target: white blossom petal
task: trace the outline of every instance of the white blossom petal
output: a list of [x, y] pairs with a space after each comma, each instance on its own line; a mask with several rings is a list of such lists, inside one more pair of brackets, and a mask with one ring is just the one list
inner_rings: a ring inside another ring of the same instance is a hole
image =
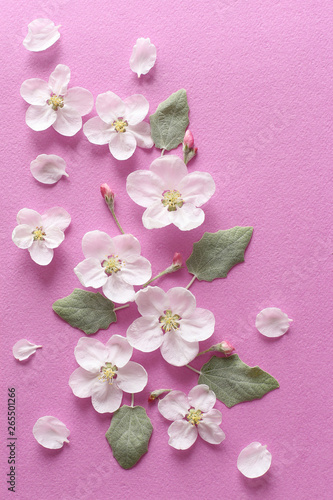
[[128, 284], [122, 279], [121, 275], [121, 271], [117, 272], [119, 273], [114, 273], [108, 277], [107, 281], [103, 286], [103, 292], [107, 298], [117, 303], [122, 304], [134, 300], [135, 296], [135, 292], [133, 286]]
[[139, 257], [141, 252], [141, 246], [137, 238], [130, 234], [123, 234], [111, 238], [115, 248], [114, 252], [122, 259], [126, 259], [130, 257]]
[[52, 248], [47, 248], [44, 241], [40, 240], [35, 240], [37, 241], [33, 241], [32, 245], [28, 248], [28, 250], [33, 261], [38, 264], [43, 266], [47, 265], [52, 261], [54, 253]]
[[200, 421], [198, 427], [198, 432], [201, 438], [207, 442], [211, 444], [220, 444], [225, 438], [225, 434], [222, 430], [217, 424], [204, 421]]
[[66, 164], [64, 160], [60, 157], [56, 155], [50, 154], [52, 155], [43, 154], [36, 157], [37, 158], [30, 163], [30, 170], [34, 178], [38, 181], [44, 184], [54, 184], [59, 181], [62, 176], [69, 177], [65, 170], [66, 168]]
[[180, 208], [175, 211], [169, 212], [170, 221], [175, 225], [182, 231], [186, 231], [194, 229], [200, 226], [204, 221], [205, 215], [202, 209], [196, 207], [190, 203], [186, 203]]
[[28, 103], [32, 105], [37, 105], [42, 106], [46, 105], [47, 101], [50, 97], [52, 91], [49, 87], [48, 83], [41, 79], [33, 78], [34, 79], [29, 79], [23, 82], [20, 89], [20, 93], [23, 99]]
[[109, 146], [110, 151], [113, 156], [118, 160], [124, 160], [128, 159], [132, 156], [135, 151], [136, 147], [136, 140], [134, 136], [131, 132], [127, 131], [123, 133], [118, 133], [111, 135]]
[[270, 307], [264, 309], [257, 315], [255, 325], [259, 332], [263, 335], [267, 337], [274, 338], [279, 337], [283, 335], [288, 331], [290, 324], [293, 320], [289, 319], [287, 315], [281, 311], [281, 309], [274, 307]]
[[130, 126], [134, 126], [138, 124], [143, 121], [147, 114], [149, 109], [149, 104], [147, 100], [143, 95], [139, 94], [135, 94], [125, 99], [124, 102], [126, 106], [125, 114], [126, 120]]
[[90, 91], [80, 87], [71, 87], [67, 92], [64, 99], [64, 108], [69, 107], [73, 109], [81, 116], [83, 116], [91, 112], [94, 104], [94, 100], [93, 96]]
[[98, 374], [102, 366], [104, 366], [108, 356], [108, 349], [103, 343], [96, 339], [84, 337], [81, 337], [78, 342], [77, 346], [75, 348], [74, 353], [76, 360], [80, 366], [84, 369], [93, 373]]
[[152, 275], [151, 265], [149, 261], [144, 257], [140, 256], [141, 257], [132, 257], [127, 259], [124, 267], [121, 272], [122, 272], [122, 277], [124, 281], [132, 285], [142, 285], [146, 283], [150, 279]]
[[15, 227], [12, 234], [12, 239], [16, 246], [22, 249], [26, 249], [30, 247], [32, 245], [33, 241], [32, 227], [29, 225], [25, 224], [21, 224]]
[[83, 286], [88, 287], [99, 288], [105, 284], [108, 278], [105, 272], [98, 259], [90, 257], [81, 262], [74, 268], [74, 272]]
[[61, 244], [65, 237], [65, 236], [62, 230], [57, 227], [54, 227], [47, 229], [47, 233], [45, 234], [44, 241], [47, 248], [56, 248]]
[[157, 320], [167, 308], [169, 304], [169, 300], [167, 294], [160, 287], [154, 286], [149, 286], [137, 292], [135, 299], [139, 312], [143, 316], [156, 316]]
[[151, 43], [149, 38], [138, 38], [133, 48], [129, 63], [131, 70], [137, 74], [139, 78], [142, 75], [146, 75], [155, 64], [156, 60], [156, 49], [155, 45]]
[[168, 304], [173, 313], [179, 315], [183, 318], [190, 318], [194, 312], [196, 308], [196, 300], [194, 295], [190, 291], [185, 288], [181, 287], [174, 287], [167, 292]]
[[74, 135], [81, 129], [82, 125], [82, 119], [80, 114], [74, 109], [70, 107], [64, 106], [63, 108], [59, 108], [56, 112], [56, 120], [53, 124], [54, 129], [59, 133], [64, 136], [70, 137]]
[[95, 384], [98, 377], [98, 374], [91, 372], [79, 367], [72, 373], [69, 379], [69, 385], [72, 390], [74, 395], [80, 398], [84, 398], [92, 396], [92, 390]]
[[164, 185], [164, 190], [170, 190], [177, 189], [178, 185], [181, 181], [188, 173], [187, 167], [183, 161], [178, 156], [174, 155], [169, 155], [165, 156], [162, 156], [154, 160], [150, 166], [150, 170], [156, 174], [163, 179]]
[[108, 144], [110, 141], [112, 135], [117, 133], [112, 129], [112, 126], [108, 123], [104, 122], [101, 118], [97, 116], [88, 120], [83, 127], [83, 131], [85, 135], [90, 142], [94, 144], [101, 145]]
[[172, 365], [177, 366], [183, 366], [187, 364], [195, 358], [199, 351], [199, 342], [188, 342], [183, 339], [177, 330], [165, 333], [163, 343], [161, 347], [161, 353], [163, 357], [166, 361]]
[[40, 131], [45, 130], [54, 124], [57, 118], [57, 113], [52, 107], [47, 104], [43, 105], [30, 105], [26, 113], [26, 123], [32, 130], [36, 131]]
[[209, 412], [214, 406], [216, 402], [216, 397], [215, 393], [211, 390], [209, 388], [206, 384], [199, 384], [191, 389], [188, 395], [188, 399], [191, 406], [197, 410], [201, 410], [203, 412]]
[[160, 325], [157, 317], [151, 316], [145, 316], [136, 319], [130, 326], [127, 331], [126, 335], [129, 342], [133, 347], [143, 352], [151, 352], [157, 349], [162, 345], [163, 341], [163, 332]]
[[169, 445], [177, 449], [185, 450], [191, 447], [197, 439], [198, 433], [197, 427], [192, 425], [188, 422], [184, 420], [177, 420], [171, 424], [168, 430], [168, 433], [170, 437], [169, 442], [168, 440]]
[[24, 224], [29, 225], [33, 230], [34, 228], [42, 226], [43, 223], [42, 218], [40, 214], [34, 210], [25, 208], [23, 208], [18, 212], [17, 216], [17, 220], [18, 224]]
[[209, 173], [203, 172], [193, 172], [185, 176], [180, 182], [177, 189], [181, 192], [182, 198], [186, 203], [190, 203], [198, 207], [199, 207], [208, 201], [212, 197], [214, 193], [216, 188], [215, 183], [212, 177]]
[[142, 221], [145, 228], [149, 229], [160, 228], [164, 227], [168, 225], [172, 222], [169, 216], [170, 212], [168, 212], [167, 207], [163, 206], [162, 201], [156, 201], [146, 209], [142, 217]]
[[113, 240], [107, 233], [97, 230], [86, 233], [82, 240], [82, 247], [83, 253], [86, 258], [92, 257], [98, 259], [100, 263], [115, 253], [115, 246]]
[[127, 178], [126, 185], [127, 193], [134, 202], [141, 206], [146, 208], [151, 206], [153, 203], [157, 203], [164, 208], [161, 202], [164, 189], [163, 180], [157, 175], [150, 171], [144, 170], [138, 170], [138, 171], [130, 173]]
[[28, 359], [31, 355], [35, 353], [37, 349], [43, 347], [40, 345], [36, 345], [32, 343], [25, 339], [22, 339], [15, 343], [12, 350], [13, 354], [13, 355], [17, 360], [22, 361]]
[[70, 70], [68, 66], [62, 64], [58, 64], [55, 69], [51, 74], [49, 78], [49, 86], [56, 95], [62, 95], [66, 94], [68, 85], [70, 78]]
[[217, 424], [215, 425], [220, 425], [222, 421], [222, 415], [220, 411], [216, 409], [213, 408], [206, 413], [203, 413], [202, 418], [203, 422]]
[[54, 227], [61, 229], [63, 232], [68, 227], [71, 221], [71, 218], [68, 212], [64, 208], [60, 207], [53, 207], [46, 211], [42, 216], [42, 224], [45, 229], [56, 228]]
[[33, 428], [33, 434], [37, 442], [44, 447], [50, 449], [61, 449], [64, 443], [69, 443], [68, 439], [67, 439], [70, 434], [70, 432], [65, 425], [65, 424], [55, 417], [51, 416], [45, 416], [38, 419]]
[[147, 384], [148, 380], [148, 376], [146, 370], [139, 364], [135, 362], [129, 361], [125, 366], [118, 369], [117, 373], [117, 377], [116, 381], [119, 388], [125, 392], [130, 393], [137, 393], [142, 391]]
[[117, 95], [110, 91], [98, 95], [96, 101], [96, 110], [100, 118], [107, 124], [111, 124], [119, 118], [125, 118], [126, 106], [122, 100]]
[[261, 476], [267, 472], [271, 465], [272, 457], [271, 453], [267, 449], [266, 445], [262, 446], [260, 442], [253, 442], [243, 449], [240, 453], [237, 460], [237, 465], [238, 469], [245, 477], [250, 478], [256, 478]]
[[120, 407], [122, 399], [123, 391], [115, 384], [117, 383], [110, 384], [106, 381], [97, 380], [94, 386], [92, 396], [92, 404], [96, 411], [100, 413], [111, 413], [116, 411]]
[[38, 18], [31, 22], [28, 26], [28, 33], [23, 42], [24, 47], [28, 50], [33, 52], [37, 52], [45, 50], [50, 47], [60, 38], [60, 34], [58, 30], [61, 26], [55, 26], [54, 22], [48, 19], [42, 18]]
[[158, 409], [164, 418], [175, 421], [179, 420], [184, 418], [188, 412], [190, 408], [190, 404], [187, 397], [183, 392], [175, 390], [167, 394], [163, 399], [159, 400], [158, 405]]
[[136, 124], [138, 125], [132, 125], [128, 126], [127, 130], [131, 132], [131, 133], [135, 138], [138, 146], [142, 148], [146, 148], [148, 149], [153, 147], [154, 146], [154, 142], [151, 136], [151, 131], [150, 124], [146, 122], [142, 121], [143, 122]]
[[126, 338], [119, 335], [115, 334], [109, 340], [106, 344], [107, 352], [108, 350], [108, 355], [106, 361], [111, 362], [119, 368], [121, 368], [126, 365], [129, 361], [133, 353], [133, 349]]
[[190, 314], [192, 315], [186, 317], [180, 320], [180, 333], [182, 338], [190, 342], [197, 341], [202, 341], [207, 339], [211, 337], [214, 331], [215, 325], [215, 318], [212, 312], [205, 309], [198, 308]]

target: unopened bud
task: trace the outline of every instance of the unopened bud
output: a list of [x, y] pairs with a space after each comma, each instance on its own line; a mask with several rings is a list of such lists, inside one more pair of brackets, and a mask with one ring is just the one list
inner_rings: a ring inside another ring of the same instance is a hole
[[163, 389], [159, 390], [156, 390], [150, 393], [150, 394], [148, 398], [148, 402], [153, 402], [161, 395], [166, 392], [170, 392], [173, 390], [171, 389]]
[[197, 154], [198, 148], [194, 146], [194, 138], [192, 132], [189, 130], [187, 130], [184, 137], [183, 141], [183, 145], [184, 163], [186, 164]]
[[108, 185], [108, 184], [105, 183], [100, 186], [100, 190], [103, 197], [105, 201], [108, 205], [112, 204], [113, 206], [115, 196], [114, 192], [111, 189]]
[[180, 253], [176, 252], [174, 255], [172, 263], [173, 268], [177, 268], [177, 269], [181, 268], [183, 262], [182, 255]]
[[192, 132], [189, 130], [187, 130], [184, 137], [183, 144], [183, 145], [188, 147], [189, 149], [193, 149], [194, 145], [194, 138]]
[[227, 356], [231, 354], [234, 349], [234, 348], [230, 342], [226, 341], [222, 341], [222, 342], [214, 346], [216, 351], [221, 352]]

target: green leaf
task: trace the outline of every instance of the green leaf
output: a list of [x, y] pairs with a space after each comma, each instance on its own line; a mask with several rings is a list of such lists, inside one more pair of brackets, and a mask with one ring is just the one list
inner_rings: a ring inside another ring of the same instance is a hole
[[210, 389], [214, 391], [218, 399], [225, 404], [229, 408], [242, 402], [249, 401], [262, 398], [267, 393], [279, 387], [277, 380], [269, 374], [258, 367], [250, 367], [241, 361], [238, 355], [235, 354], [229, 357], [221, 358], [214, 356], [202, 367], [198, 383], [208, 385]]
[[79, 289], [75, 289], [69, 296], [58, 300], [52, 306], [54, 311], [64, 320], [72, 326], [81, 330], [88, 335], [95, 333], [100, 329], [107, 329], [110, 324], [117, 321], [113, 302], [103, 296], [99, 293], [95, 293]]
[[185, 133], [185, 131], [189, 123], [188, 114], [189, 110], [186, 91], [184, 88], [174, 93], [159, 105], [155, 113], [150, 115], [151, 135], [156, 147], [162, 149], [171, 150], [177, 147], [183, 140]]
[[195, 275], [198, 280], [212, 281], [217, 278], [225, 278], [232, 267], [244, 261], [244, 253], [253, 233], [253, 227], [241, 227], [237, 226], [228, 230], [221, 230], [214, 233], [210, 233], [206, 232], [200, 240], [193, 244], [193, 252], [186, 262], [187, 266], [189, 272]]
[[131, 407], [124, 405], [113, 414], [110, 427], [106, 433], [106, 437], [109, 443], [115, 458], [123, 469], [131, 469], [148, 450], [148, 444], [153, 428], [152, 424], [143, 407], [139, 406]]

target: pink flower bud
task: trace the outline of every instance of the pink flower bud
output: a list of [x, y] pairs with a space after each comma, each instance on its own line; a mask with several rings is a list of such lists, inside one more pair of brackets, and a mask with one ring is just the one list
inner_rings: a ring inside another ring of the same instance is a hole
[[175, 267], [179, 268], [181, 267], [183, 262], [182, 255], [180, 253], [176, 252], [174, 255], [172, 263], [172, 266]]
[[183, 142], [184, 146], [186, 146], [190, 149], [192, 149], [194, 146], [194, 138], [192, 132], [189, 130], [187, 130], [185, 134]]
[[231, 354], [234, 349], [234, 348], [230, 342], [226, 341], [222, 341], [220, 344], [220, 352], [221, 352], [228, 356], [229, 355]]
[[107, 202], [114, 199], [114, 194], [110, 187], [109, 188], [108, 184], [105, 183], [100, 186], [100, 190], [102, 195], [106, 202]]

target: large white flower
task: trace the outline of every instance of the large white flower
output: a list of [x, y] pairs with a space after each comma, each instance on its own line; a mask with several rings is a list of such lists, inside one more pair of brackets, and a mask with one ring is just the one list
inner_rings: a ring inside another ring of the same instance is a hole
[[132, 393], [137, 393], [142, 391], [146, 385], [148, 378], [146, 370], [138, 363], [130, 361], [133, 350], [126, 339], [119, 335], [113, 335], [105, 345], [96, 339], [88, 338], [80, 338], [74, 352], [76, 360], [80, 366], [70, 375], [69, 384], [75, 396], [82, 398], [91, 397], [92, 403], [96, 411], [100, 413], [113, 412], [117, 410], [121, 404], [123, 392]]
[[213, 313], [206, 309], [196, 308], [196, 299], [191, 292], [181, 287], [175, 287], [165, 293], [161, 288], [150, 286], [137, 292], [135, 300], [139, 311], [142, 316], [134, 321], [127, 330], [127, 338], [130, 344], [137, 349], [144, 352], [150, 352], [160, 348], [163, 358], [169, 363], [176, 366], [184, 366], [196, 357], [199, 351], [199, 342], [207, 339], [214, 333], [215, 321]]
[[137, 94], [131, 96], [122, 101], [117, 95], [110, 91], [98, 95], [96, 101], [96, 109], [99, 116], [91, 119], [86, 122], [83, 128], [83, 132], [91, 143], [101, 145], [109, 144], [109, 148], [112, 155], [119, 160], [126, 160], [132, 156], [137, 146], [144, 148], [151, 148], [154, 144], [150, 134], [150, 125], [143, 121], [147, 114], [149, 109], [149, 103], [143, 95]]
[[215, 191], [215, 184], [211, 174], [202, 172], [193, 172], [189, 174], [185, 163], [178, 157], [173, 154], [156, 159], [150, 166], [150, 171], [144, 170], [133, 172], [127, 177], [127, 191], [132, 200], [141, 206], [146, 207], [142, 220], [144, 226], [148, 229], [164, 227], [172, 223], [182, 230], [191, 230], [201, 225], [204, 221], [205, 216], [203, 210], [198, 208], [210, 199]]
[[65, 238], [64, 232], [71, 222], [71, 218], [67, 211], [60, 207], [53, 207], [42, 215], [34, 210], [25, 208], [19, 211], [17, 215], [17, 221], [19, 225], [15, 228], [12, 234], [12, 240], [20, 249], [28, 249], [31, 257], [33, 261], [40, 265], [48, 265], [52, 260], [54, 254], [53, 249], [58, 247]]
[[52, 125], [57, 132], [65, 136], [73, 136], [82, 128], [82, 117], [90, 112], [93, 107], [93, 95], [87, 90], [80, 87], [67, 88], [70, 78], [70, 68], [59, 63], [51, 74], [48, 82], [38, 78], [29, 79], [23, 82], [20, 91], [22, 97], [30, 105], [26, 113], [26, 122], [29, 127], [36, 131], [41, 131], [47, 129]]
[[42, 18], [38, 18], [31, 22], [28, 26], [28, 34], [25, 38], [23, 42], [24, 47], [28, 50], [34, 52], [43, 51], [50, 47], [60, 38], [60, 34], [58, 30], [61, 26], [55, 26], [54, 22], [48, 19]]
[[139, 241], [133, 236], [129, 234], [121, 235], [112, 238], [104, 232], [96, 230], [85, 234], [82, 241], [82, 247], [83, 253], [86, 259], [77, 265], [74, 270], [83, 286], [96, 288], [103, 287], [103, 292], [109, 299], [118, 303], [123, 303], [134, 300], [135, 294], [133, 285], [141, 285], [147, 282], [151, 277], [151, 266], [149, 262], [146, 258], [140, 256], [141, 248]]
[[225, 434], [219, 426], [222, 421], [222, 416], [220, 411], [213, 408], [216, 402], [216, 397], [214, 392], [210, 390], [208, 386], [204, 384], [200, 384], [191, 389], [187, 397], [182, 391], [173, 391], [166, 395], [158, 404], [158, 408], [161, 414], [167, 419], [173, 421], [168, 430], [169, 437], [169, 444], [174, 448], [183, 450], [187, 449], [194, 444], [199, 433], [201, 438], [211, 444], [220, 444], [225, 438]]

